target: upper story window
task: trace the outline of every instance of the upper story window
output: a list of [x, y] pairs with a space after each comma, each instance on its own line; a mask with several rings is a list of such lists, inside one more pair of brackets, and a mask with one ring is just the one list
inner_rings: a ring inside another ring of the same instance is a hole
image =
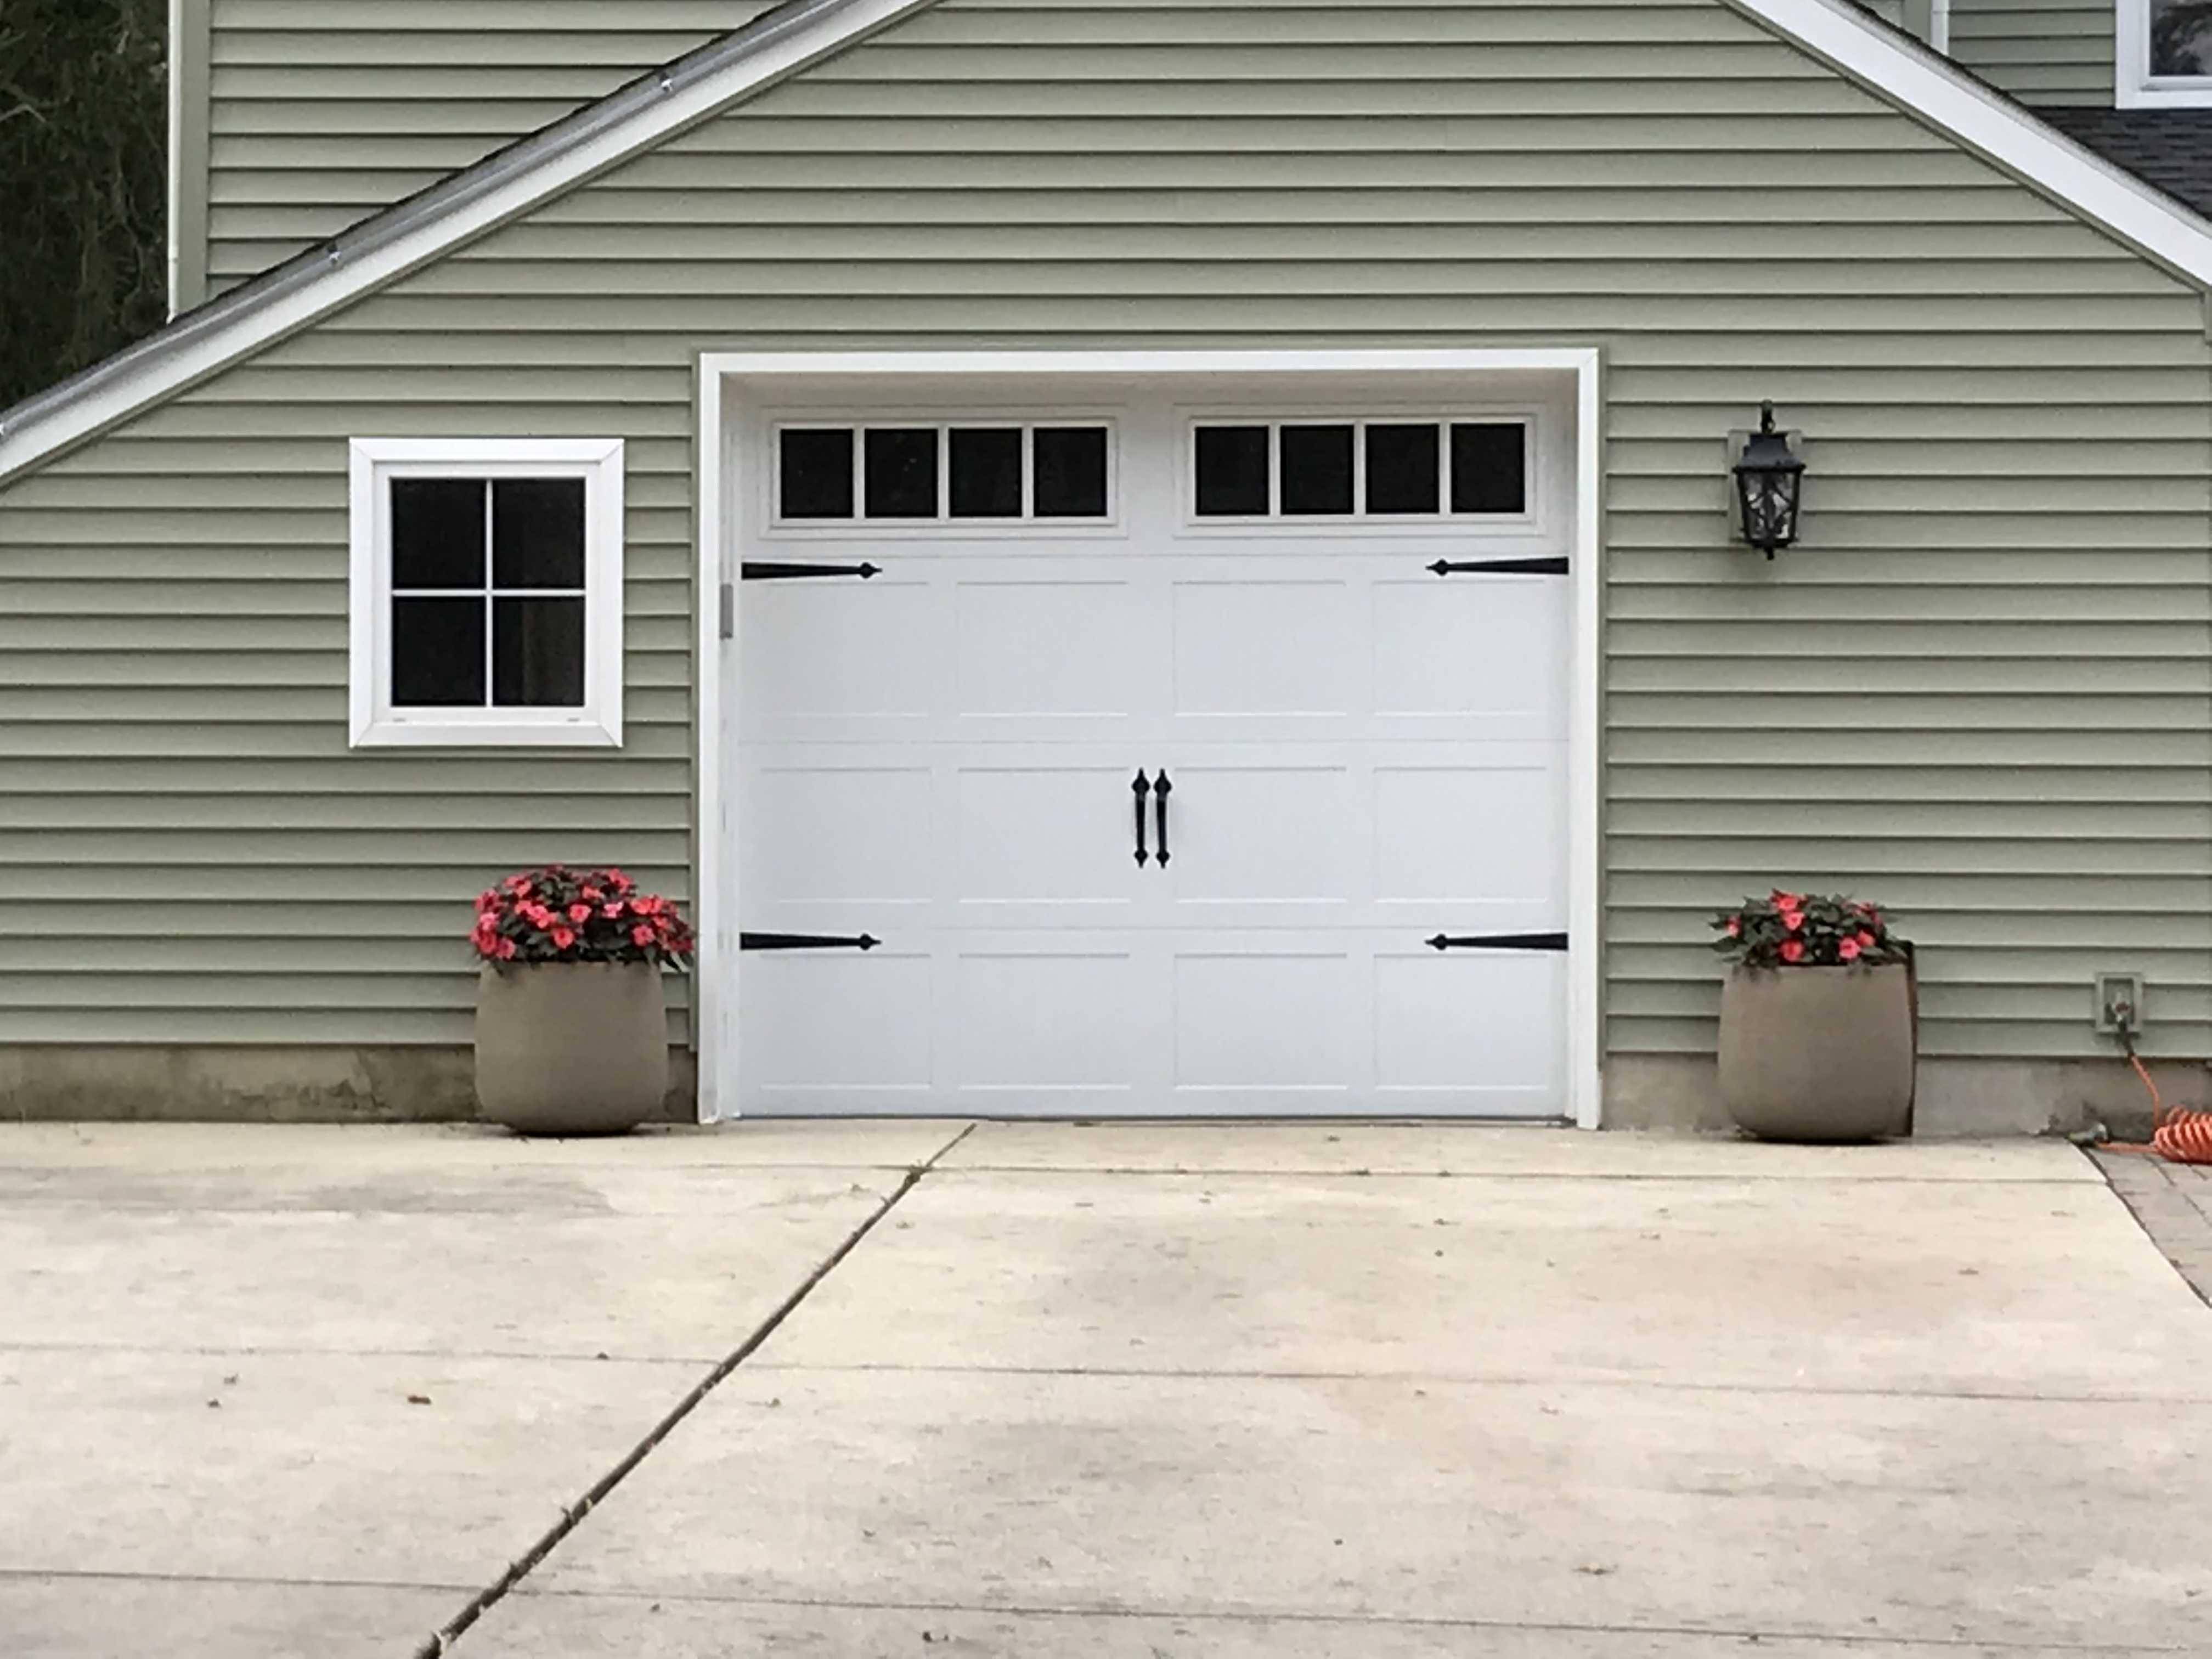
[[2168, 106], [2212, 106], [2212, 4], [2206, 0], [2118, 0], [2116, 102], [2124, 108]]
[[619, 441], [356, 440], [352, 447], [350, 621], [351, 740], [354, 745], [616, 746], [621, 744], [623, 446]]

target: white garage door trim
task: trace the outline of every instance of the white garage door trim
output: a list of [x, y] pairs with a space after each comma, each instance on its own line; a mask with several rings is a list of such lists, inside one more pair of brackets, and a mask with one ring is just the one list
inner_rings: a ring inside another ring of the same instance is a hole
[[735, 427], [724, 417], [727, 382], [750, 378], [845, 380], [892, 378], [1316, 375], [1326, 374], [1432, 375], [1510, 372], [1570, 374], [1576, 377], [1575, 539], [1571, 556], [1572, 655], [1569, 675], [1568, 1085], [1573, 1121], [1584, 1128], [1600, 1127], [1598, 800], [1600, 554], [1599, 435], [1601, 356], [1595, 348], [1542, 349], [788, 353], [702, 352], [697, 372], [697, 559], [696, 919], [699, 948], [692, 989], [701, 1121], [723, 1118], [719, 1085], [730, 1041], [737, 874], [725, 854], [725, 687], [735, 641], [724, 638], [724, 596], [738, 546]]

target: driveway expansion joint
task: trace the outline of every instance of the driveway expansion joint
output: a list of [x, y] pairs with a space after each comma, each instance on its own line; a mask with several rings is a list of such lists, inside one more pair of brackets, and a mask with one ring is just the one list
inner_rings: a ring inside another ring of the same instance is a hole
[[758, 1350], [945, 1157], [953, 1151], [976, 1127], [968, 1123], [922, 1162], [908, 1167], [898, 1186], [822, 1261], [796, 1288], [604, 1475], [496, 1579], [416, 1650], [415, 1659], [438, 1659], [488, 1612], [512, 1592], [720, 1385]]

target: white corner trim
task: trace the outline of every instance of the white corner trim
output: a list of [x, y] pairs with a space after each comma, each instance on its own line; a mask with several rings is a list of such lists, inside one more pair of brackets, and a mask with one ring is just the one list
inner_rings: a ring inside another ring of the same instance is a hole
[[2115, 104], [2120, 108], [2212, 107], [2212, 77], [2154, 76], [2150, 70], [2150, 0], [2114, 0], [2116, 10], [2114, 78]]
[[167, 36], [165, 44], [167, 161], [165, 235], [167, 315], [173, 319], [179, 312], [183, 144], [183, 81], [179, 58], [183, 41], [185, 0], [167, 0], [166, 9]]
[[720, 636], [720, 592], [736, 539], [739, 493], [725, 487], [736, 458], [724, 415], [725, 384], [732, 378], [1024, 376], [1304, 375], [1326, 373], [1437, 374], [1526, 370], [1576, 376], [1575, 535], [1571, 557], [1573, 639], [1569, 718], [1568, 1114], [1580, 1128], [1602, 1127], [1600, 744], [1601, 638], [1601, 356], [1595, 348], [1282, 350], [702, 352], [697, 367], [696, 682], [699, 700], [694, 730], [697, 802], [693, 1006], [701, 1121], [733, 1118], [720, 1097], [720, 1073], [731, 1053], [737, 873], [724, 855], [726, 710], [722, 689], [736, 674], [738, 642]]
[[139, 371], [111, 381], [100, 379], [28, 418], [21, 427], [0, 427], [0, 481], [301, 328], [538, 204], [622, 161], [736, 100], [796, 72], [935, 0], [846, 0], [774, 38], [715, 74], [670, 91], [632, 116], [471, 198], [349, 258], [335, 252], [327, 270], [297, 285], [275, 288], [240, 307], [223, 323], [149, 356]]
[[[504, 747], [618, 748], [623, 742], [624, 618], [624, 441], [618, 440], [356, 438], [349, 445], [349, 744], [352, 748]], [[494, 708], [398, 712], [391, 708], [387, 627], [390, 587], [384, 481], [400, 471], [416, 476], [574, 476], [586, 484], [585, 694], [581, 708]]]
[[1929, 46], [1937, 52], [1948, 55], [1950, 50], [1951, 20], [1951, 0], [1930, 0]]
[[[702, 354], [696, 370], [695, 453], [696, 561], [694, 597], [696, 647], [693, 670], [696, 811], [692, 905], [695, 940], [690, 1021], [695, 1055], [696, 1108], [702, 1123], [720, 1121], [720, 1070], [728, 1045], [731, 999], [725, 994], [726, 961], [734, 947], [729, 921], [736, 913], [735, 873], [724, 868], [723, 690], [726, 643], [721, 635], [721, 586], [726, 579], [724, 548], [728, 542], [725, 483], [731, 464], [724, 431], [724, 377]], [[736, 642], [726, 642], [733, 675]]]
[[2088, 150], [1944, 58], [1915, 46], [1841, 0], [1727, 0], [1815, 56], [1910, 111], [2189, 281], [2212, 289], [2212, 223]]

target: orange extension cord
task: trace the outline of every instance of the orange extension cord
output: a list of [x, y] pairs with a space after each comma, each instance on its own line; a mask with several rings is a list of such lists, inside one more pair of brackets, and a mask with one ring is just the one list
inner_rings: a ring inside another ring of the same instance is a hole
[[2152, 1078], [2130, 1043], [2128, 1060], [2151, 1097], [2154, 1132], [2150, 1143], [2106, 1143], [2101, 1150], [2160, 1156], [2174, 1162], [2194, 1164], [2212, 1164], [2212, 1112], [2165, 1105]]

